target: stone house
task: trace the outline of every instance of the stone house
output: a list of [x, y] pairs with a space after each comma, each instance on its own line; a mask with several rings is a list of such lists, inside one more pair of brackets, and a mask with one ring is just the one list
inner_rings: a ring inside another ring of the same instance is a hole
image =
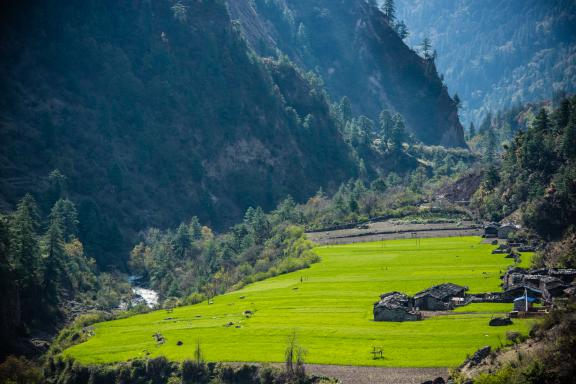
[[490, 223], [484, 226], [484, 232], [483, 237], [488, 238], [494, 238], [498, 237], [498, 231], [499, 225], [496, 223]]
[[446, 283], [444, 284], [437, 285], [417, 293], [414, 297], [414, 306], [421, 310], [429, 310], [433, 311], [440, 310], [448, 310], [454, 308], [454, 303], [453, 298], [465, 298], [465, 293], [468, 289], [467, 287], [461, 286], [451, 283]]
[[505, 290], [503, 297], [504, 302], [513, 302], [517, 298], [523, 296], [526, 292], [530, 297], [537, 298], [543, 298], [543, 292], [531, 285], [527, 284], [517, 284], [519, 285], [512, 286]]
[[525, 287], [537, 291], [533, 294], [543, 299], [549, 301], [556, 297], [565, 296], [565, 289], [569, 287], [572, 282], [576, 280], [576, 270], [568, 269], [549, 269], [543, 268], [539, 269], [527, 270], [519, 268], [512, 268], [505, 274], [503, 285], [506, 300], [511, 300], [515, 294], [521, 291]]
[[412, 299], [408, 296], [400, 292], [396, 292], [391, 292], [381, 295], [380, 300], [374, 304], [373, 314], [375, 321], [391, 321], [396, 322], [420, 320], [421, 316], [419, 312], [413, 309]]
[[501, 239], [508, 239], [510, 235], [510, 234], [514, 233], [518, 230], [518, 226], [511, 224], [507, 224], [500, 226], [497, 231], [498, 238]]

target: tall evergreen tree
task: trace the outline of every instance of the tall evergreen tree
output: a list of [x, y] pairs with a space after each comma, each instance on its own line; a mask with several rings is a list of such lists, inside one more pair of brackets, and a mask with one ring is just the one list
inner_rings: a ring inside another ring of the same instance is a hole
[[393, 119], [394, 123], [393, 129], [391, 135], [391, 139], [392, 149], [395, 151], [399, 151], [403, 148], [402, 145], [406, 137], [405, 125], [402, 117], [400, 114], [396, 114]]
[[345, 123], [351, 120], [352, 118], [352, 110], [351, 103], [348, 97], [344, 96], [341, 100], [339, 104], [339, 108], [340, 116], [343, 122]]
[[63, 237], [64, 241], [68, 242], [77, 237], [78, 235], [78, 215], [74, 203], [67, 199], [59, 199], [54, 205], [49, 216], [50, 220], [58, 225]]
[[536, 132], [541, 133], [545, 133], [549, 131], [550, 127], [550, 121], [548, 113], [546, 109], [545, 108], [541, 108], [533, 123], [533, 127]]
[[181, 223], [176, 232], [174, 236], [173, 246], [175, 251], [178, 255], [181, 258], [185, 256], [186, 252], [190, 249], [191, 243], [189, 227], [185, 223]]
[[40, 225], [40, 217], [36, 203], [32, 195], [27, 194], [19, 203], [10, 223], [10, 235], [11, 239], [10, 246], [10, 254], [21, 288], [26, 289], [32, 288], [38, 283], [40, 262], [40, 257], [39, 246], [37, 238]]
[[423, 55], [424, 58], [427, 59], [427, 60], [432, 58], [431, 51], [432, 51], [432, 47], [430, 39], [431, 38], [425, 37], [422, 42], [421, 45], [421, 51]]
[[572, 161], [576, 160], [576, 113], [574, 113], [572, 118], [566, 127], [562, 139], [562, 147], [565, 158]]
[[476, 136], [476, 131], [475, 126], [473, 122], [471, 122], [469, 126], [469, 138], [471, 139]]
[[564, 99], [560, 104], [559, 108], [555, 111], [554, 111], [552, 119], [555, 127], [556, 131], [560, 131], [567, 126], [570, 120], [571, 111], [572, 107], [569, 99]]
[[49, 226], [47, 231], [43, 238], [43, 256], [44, 260], [43, 281], [43, 293], [49, 304], [55, 304], [59, 301], [60, 290], [66, 278], [66, 269], [65, 264], [66, 252], [64, 246], [64, 239], [58, 222], [52, 221]]
[[391, 26], [392, 25], [393, 25], [395, 21], [396, 17], [396, 8], [394, 0], [385, 0], [385, 1], [382, 8], [383, 12], [387, 19]]
[[397, 32], [399, 37], [403, 40], [406, 39], [409, 35], [408, 27], [407, 26], [404, 21], [400, 20], [396, 25], [396, 32]]

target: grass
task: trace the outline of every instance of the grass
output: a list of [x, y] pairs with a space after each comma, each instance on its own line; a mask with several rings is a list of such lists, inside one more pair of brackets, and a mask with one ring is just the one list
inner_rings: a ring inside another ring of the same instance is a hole
[[[527, 331], [530, 325], [529, 320], [514, 320], [514, 325], [503, 327], [489, 327], [488, 322], [494, 313], [507, 312], [512, 304], [475, 304], [447, 316], [439, 316], [416, 322], [393, 323], [372, 321], [372, 306], [382, 292], [397, 290], [413, 294], [434, 284], [451, 282], [468, 286], [471, 293], [501, 290], [499, 276], [513, 260], [490, 254], [494, 246], [482, 243], [479, 237], [461, 237], [390, 241], [315, 248], [323, 260], [310, 268], [252, 284], [239, 291], [216, 297], [212, 306], [206, 303], [174, 309], [171, 314], [163, 310], [119, 320], [96, 324], [94, 337], [65, 351], [65, 355], [72, 356], [84, 363], [106, 363], [146, 356], [165, 356], [171, 359], [182, 360], [193, 356], [196, 340], [200, 339], [206, 360], [212, 361], [282, 362], [287, 336], [296, 329], [299, 342], [307, 351], [306, 361], [310, 363], [347, 365], [367, 365], [401, 367], [442, 367], [459, 365], [465, 357], [484, 345], [498, 346], [509, 330]], [[383, 346], [385, 359], [373, 361], [370, 352], [373, 346]], [[157, 346], [152, 335], [160, 331], [167, 343]], [[255, 314], [250, 319], [242, 314], [248, 309]], [[183, 346], [175, 345], [182, 340]]]

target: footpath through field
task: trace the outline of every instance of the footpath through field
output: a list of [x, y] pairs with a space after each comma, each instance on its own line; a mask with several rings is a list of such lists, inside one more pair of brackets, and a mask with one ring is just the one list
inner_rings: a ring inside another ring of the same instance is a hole
[[307, 365], [305, 369], [310, 373], [339, 379], [342, 384], [420, 384], [426, 381], [440, 377], [447, 378], [448, 374], [448, 370], [444, 368], [393, 368], [371, 367], [349, 366], [319, 365]]

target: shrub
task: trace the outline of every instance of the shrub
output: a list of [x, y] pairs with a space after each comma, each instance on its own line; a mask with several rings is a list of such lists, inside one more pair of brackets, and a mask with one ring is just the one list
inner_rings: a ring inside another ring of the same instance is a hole
[[206, 300], [207, 298], [204, 294], [200, 293], [193, 293], [185, 298], [184, 300], [184, 304], [187, 305], [194, 305], [202, 302]]
[[13, 384], [34, 384], [42, 382], [42, 370], [34, 363], [23, 357], [8, 356], [6, 360], [0, 365], [0, 383]]

